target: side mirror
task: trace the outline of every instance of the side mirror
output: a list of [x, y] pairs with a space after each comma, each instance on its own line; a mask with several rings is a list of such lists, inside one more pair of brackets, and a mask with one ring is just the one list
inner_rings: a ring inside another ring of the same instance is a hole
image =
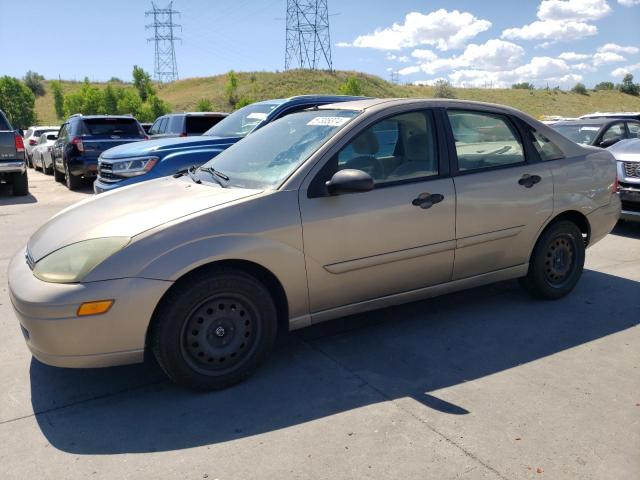
[[348, 169], [344, 169], [335, 173], [331, 179], [325, 183], [330, 195], [338, 195], [348, 193], [364, 192], [372, 190], [374, 187], [374, 181], [372, 177], [362, 170]]
[[621, 140], [622, 139], [616, 138], [613, 138], [603, 141], [600, 142], [599, 145], [602, 148], [607, 148], [612, 146]]

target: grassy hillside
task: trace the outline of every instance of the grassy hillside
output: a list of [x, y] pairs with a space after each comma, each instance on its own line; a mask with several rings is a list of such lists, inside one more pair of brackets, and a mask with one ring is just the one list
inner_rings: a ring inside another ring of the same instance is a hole
[[[348, 77], [358, 77], [364, 95], [376, 97], [417, 97], [430, 98], [434, 95], [431, 87], [392, 84], [378, 77], [361, 73], [341, 71], [336, 72], [293, 70], [285, 72], [251, 72], [237, 73], [239, 84], [237, 94], [239, 98], [256, 101], [312, 93], [324, 94], [339, 93], [340, 87]], [[577, 116], [595, 111], [640, 111], [640, 99], [614, 91], [591, 92], [587, 95], [545, 90], [481, 89], [466, 89], [455, 88], [456, 98], [504, 104], [520, 109], [536, 117], [548, 115]], [[231, 109], [225, 94], [226, 74], [211, 77], [193, 78], [157, 86], [159, 97], [169, 103], [175, 112], [194, 110], [198, 100], [209, 99], [216, 110], [227, 111]], [[47, 84], [47, 94], [37, 99], [36, 106], [39, 122], [48, 124], [56, 122], [52, 96]], [[65, 94], [81, 88], [81, 82], [62, 82]], [[107, 84], [95, 84], [101, 88]]]

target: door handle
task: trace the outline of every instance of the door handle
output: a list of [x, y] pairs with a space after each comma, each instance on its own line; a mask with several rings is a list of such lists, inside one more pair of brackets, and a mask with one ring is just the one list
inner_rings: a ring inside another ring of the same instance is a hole
[[435, 204], [442, 202], [445, 197], [441, 194], [431, 194], [427, 192], [423, 192], [416, 198], [412, 200], [412, 205], [417, 206], [423, 209], [427, 209], [432, 207]]
[[525, 174], [519, 179], [518, 183], [523, 186], [527, 188], [532, 188], [533, 186], [541, 181], [541, 177], [537, 175], [533, 175]]

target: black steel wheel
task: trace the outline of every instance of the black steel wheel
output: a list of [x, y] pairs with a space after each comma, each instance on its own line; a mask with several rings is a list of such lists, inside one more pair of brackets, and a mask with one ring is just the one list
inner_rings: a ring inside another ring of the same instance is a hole
[[268, 289], [257, 279], [245, 272], [229, 268], [211, 268], [187, 277], [177, 282], [158, 305], [149, 333], [149, 344], [158, 362], [168, 376], [178, 384], [200, 390], [210, 390], [224, 388], [245, 379], [263, 362], [275, 341], [277, 330], [277, 314], [274, 301]]
[[521, 284], [534, 296], [547, 299], [556, 299], [564, 297], [574, 289], [582, 274], [585, 257], [585, 242], [581, 230], [571, 221], [559, 221], [550, 225], [539, 238], [531, 257], [527, 276], [521, 279]]

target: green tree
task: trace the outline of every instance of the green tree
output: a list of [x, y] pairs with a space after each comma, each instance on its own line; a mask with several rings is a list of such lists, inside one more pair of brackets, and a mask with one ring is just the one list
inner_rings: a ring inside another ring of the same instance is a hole
[[232, 70], [227, 73], [227, 82], [225, 88], [225, 90], [228, 102], [234, 110], [238, 101], [237, 92], [239, 81], [237, 76], [235, 72]]
[[57, 118], [60, 119], [64, 118], [65, 113], [64, 104], [64, 96], [61, 82], [56, 80], [50, 82], [50, 86], [52, 91], [54, 102], [54, 106]]
[[354, 77], [348, 77], [345, 81], [339, 88], [340, 94], [347, 95], [358, 96], [362, 94], [362, 88], [360, 83], [358, 79]]
[[598, 91], [599, 90], [604, 90], [606, 91], [615, 89], [615, 86], [613, 82], [605, 81], [606, 82], [601, 82], [595, 85], [594, 90]]
[[146, 104], [149, 106], [152, 117], [147, 121], [155, 121], [155, 119], [170, 112], [171, 110], [170, 106], [167, 103], [160, 99], [155, 95], [150, 95], [147, 100]]
[[23, 83], [17, 79], [9, 76], [0, 77], [0, 110], [4, 111], [14, 128], [26, 128], [36, 122], [36, 116], [34, 107], [35, 103], [35, 97], [32, 91]]
[[530, 90], [534, 90], [534, 85], [528, 82], [522, 82], [520, 83], [516, 83], [512, 85], [512, 89], [519, 89]]
[[118, 110], [118, 104], [119, 94], [120, 88], [115, 88], [111, 85], [107, 85], [104, 91], [104, 110], [106, 114], [116, 114]]
[[142, 102], [146, 101], [149, 95], [155, 94], [150, 74], [146, 72], [140, 67], [134, 64], [133, 71], [133, 80], [134, 86], [137, 90], [140, 98]]
[[586, 86], [582, 83], [578, 82], [571, 90], [574, 94], [575, 93], [582, 95], [586, 95], [588, 94]]
[[196, 111], [201, 112], [208, 112], [213, 110], [213, 106], [211, 101], [208, 99], [203, 99], [199, 100], [196, 106]]
[[36, 72], [29, 70], [25, 75], [23, 79], [25, 84], [33, 93], [36, 97], [45, 95], [44, 77]]
[[638, 96], [640, 92], [640, 85], [633, 83], [634, 78], [632, 74], [627, 73], [624, 78], [622, 84], [619, 86], [619, 90], [624, 93], [631, 95]]
[[451, 99], [455, 98], [455, 93], [453, 88], [450, 82], [445, 80], [439, 80], [435, 82], [433, 89], [433, 97], [436, 98], [451, 98]]
[[117, 101], [117, 109], [119, 114], [131, 114], [137, 118], [142, 107], [142, 102], [139, 96], [135, 91], [127, 89], [123, 91], [121, 98]]

